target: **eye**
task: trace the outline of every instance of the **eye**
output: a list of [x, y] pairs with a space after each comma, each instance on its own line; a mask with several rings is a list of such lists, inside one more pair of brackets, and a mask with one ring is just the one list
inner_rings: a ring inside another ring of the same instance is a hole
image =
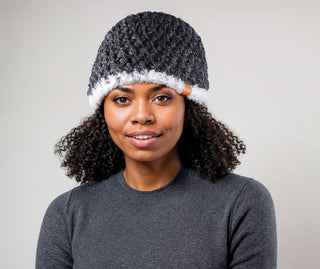
[[164, 103], [168, 102], [171, 98], [171, 97], [164, 95], [159, 95], [161, 96], [157, 96], [155, 99], [155, 101], [160, 103]]
[[116, 98], [112, 101], [118, 104], [125, 104], [129, 102], [129, 99], [125, 97], [118, 97]]

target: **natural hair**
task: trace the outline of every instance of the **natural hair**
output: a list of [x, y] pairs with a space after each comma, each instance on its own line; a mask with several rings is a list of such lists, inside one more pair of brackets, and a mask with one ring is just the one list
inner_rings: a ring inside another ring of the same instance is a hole
[[[221, 177], [232, 171], [240, 162], [237, 157], [241, 153], [245, 153], [246, 148], [243, 142], [236, 136], [222, 123], [214, 119], [206, 107], [185, 98], [185, 120], [182, 135], [178, 143], [178, 148], [179, 156], [183, 164], [195, 170], [200, 177], [214, 181], [216, 178]], [[90, 117], [85, 118], [78, 127], [74, 128], [65, 136], [61, 138], [55, 146], [55, 154], [57, 154], [62, 158], [61, 167], [66, 169], [66, 175], [70, 177], [74, 177], [77, 182], [82, 183], [105, 180], [125, 167], [125, 164], [123, 152], [117, 147], [111, 138], [108, 129], [104, 116], [104, 107], [102, 103]]]

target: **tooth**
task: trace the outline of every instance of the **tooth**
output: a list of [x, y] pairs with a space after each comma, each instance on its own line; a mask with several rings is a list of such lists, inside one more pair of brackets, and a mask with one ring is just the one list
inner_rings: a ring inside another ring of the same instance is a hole
[[154, 136], [146, 135], [140, 135], [138, 136], [132, 136], [136, 139], [141, 139], [139, 140], [149, 139], [153, 137]]

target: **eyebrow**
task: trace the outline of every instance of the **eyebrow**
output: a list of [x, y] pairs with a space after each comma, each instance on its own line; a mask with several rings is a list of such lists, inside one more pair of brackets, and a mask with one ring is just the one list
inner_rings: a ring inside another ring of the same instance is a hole
[[[154, 87], [153, 87], [148, 90], [148, 92], [155, 92], [161, 90], [162, 88], [166, 88], [169, 86], [162, 84], [159, 85]], [[129, 93], [133, 93], [135, 91], [131, 89], [126, 87], [119, 86], [118, 85], [115, 89], [125, 92]]]

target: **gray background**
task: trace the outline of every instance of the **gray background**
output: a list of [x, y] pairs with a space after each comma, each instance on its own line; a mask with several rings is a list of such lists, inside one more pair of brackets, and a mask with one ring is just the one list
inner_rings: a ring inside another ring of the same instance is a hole
[[242, 164], [234, 172], [258, 179], [271, 191], [276, 207], [279, 247], [278, 264], [280, 269], [305, 268], [320, 268], [319, 256], [320, 248], [319, 228], [320, 224], [320, 184], [317, 176], [320, 150], [319, 141], [319, 82], [320, 8], [319, 1], [261, 1], [257, 0], [227, 1], [166, 1], [39, 1], [8, 1], [0, 0], [1, 89], [0, 105], [1, 133], [1, 177], [0, 268], [33, 268], [38, 234], [44, 213], [49, 203], [58, 195], [77, 185], [59, 168], [58, 158], [53, 155], [53, 147], [57, 140], [91, 113], [86, 94], [90, 72], [99, 45], [107, 31], [119, 20], [129, 14], [145, 10], [164, 11], [180, 17], [190, 23], [202, 37], [206, 50], [211, 83], [209, 109], [217, 119], [222, 121], [247, 143], [247, 154], [241, 158]]

